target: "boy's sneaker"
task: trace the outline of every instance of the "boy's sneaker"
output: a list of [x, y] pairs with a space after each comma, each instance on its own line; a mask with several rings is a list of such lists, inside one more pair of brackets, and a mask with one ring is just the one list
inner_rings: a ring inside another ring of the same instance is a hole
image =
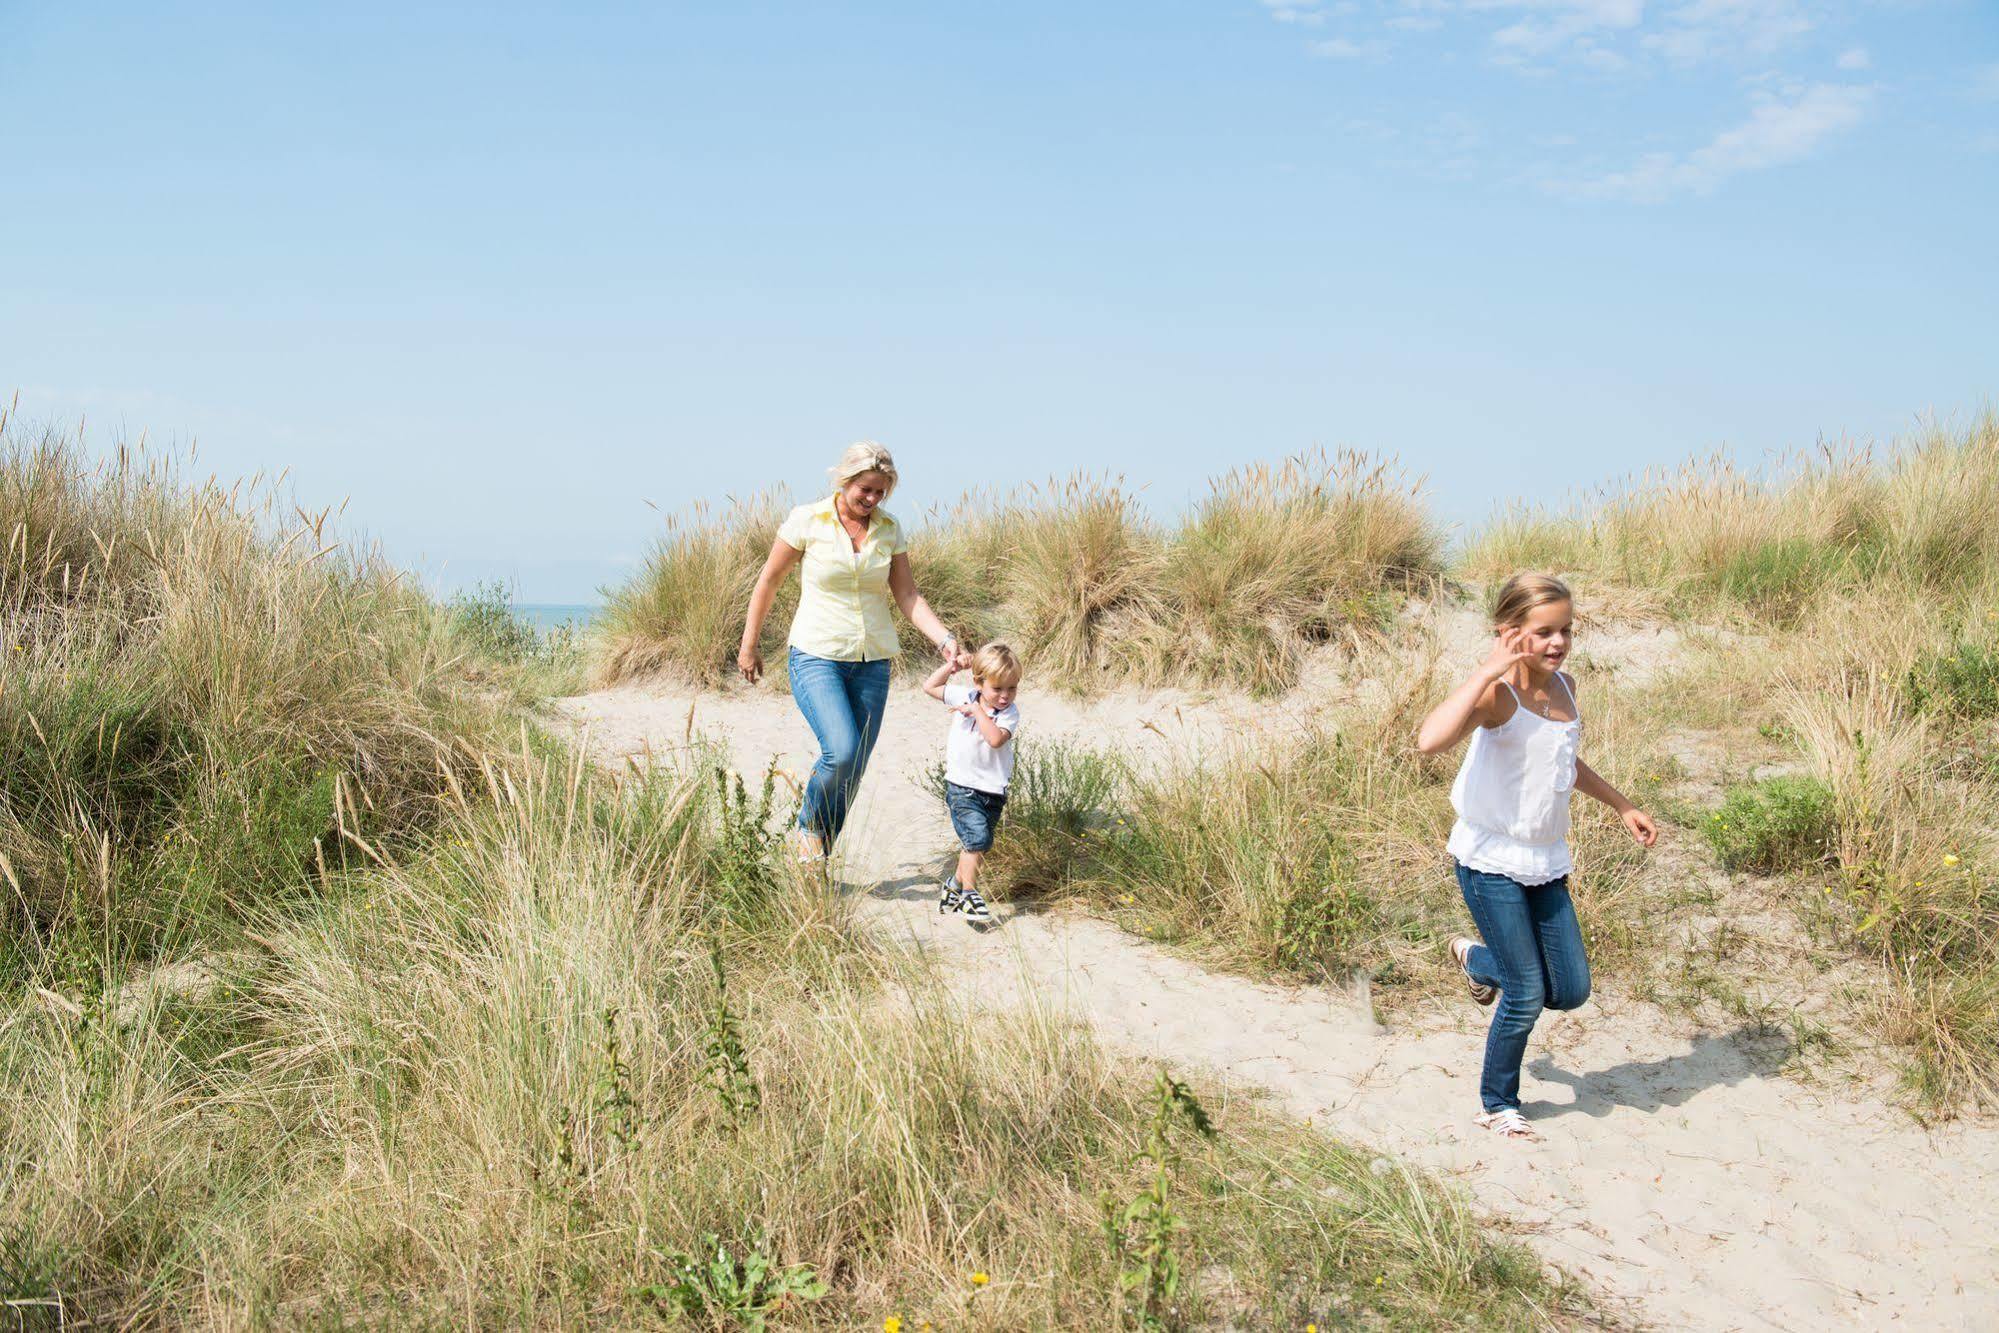
[[948, 914], [962, 910], [964, 895], [955, 878], [954, 876], [943, 883], [938, 908], [940, 914]]
[[985, 901], [975, 888], [962, 888], [959, 892], [961, 905], [960, 909], [969, 922], [979, 923], [992, 921], [992, 917]]

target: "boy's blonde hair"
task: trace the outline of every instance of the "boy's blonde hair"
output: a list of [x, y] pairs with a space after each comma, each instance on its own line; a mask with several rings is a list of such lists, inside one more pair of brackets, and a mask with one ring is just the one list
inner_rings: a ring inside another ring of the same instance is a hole
[[971, 668], [973, 681], [1001, 686], [1019, 683], [1022, 673], [1022, 666], [1016, 653], [1004, 642], [992, 642], [981, 647], [973, 657]]
[[1515, 627], [1523, 624], [1528, 614], [1539, 607], [1561, 601], [1574, 602], [1570, 588], [1561, 580], [1551, 575], [1523, 571], [1510, 577], [1501, 585], [1493, 604], [1492, 621], [1498, 627]]
[[827, 474], [836, 492], [842, 489], [856, 478], [870, 471], [881, 473], [887, 480], [887, 493], [892, 493], [899, 479], [893, 457], [887, 449], [875, 441], [865, 440], [850, 444], [843, 453], [839, 461]]

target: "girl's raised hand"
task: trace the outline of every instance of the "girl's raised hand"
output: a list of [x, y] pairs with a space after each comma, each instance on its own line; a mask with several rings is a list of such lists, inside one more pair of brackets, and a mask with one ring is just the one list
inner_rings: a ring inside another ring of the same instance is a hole
[[1656, 825], [1649, 815], [1643, 811], [1634, 807], [1623, 811], [1620, 816], [1624, 825], [1637, 842], [1648, 848], [1656, 844], [1658, 835]]
[[1495, 638], [1490, 652], [1484, 664], [1484, 672], [1494, 679], [1498, 679], [1510, 671], [1513, 666], [1533, 656], [1533, 651], [1524, 646], [1527, 632], [1523, 626], [1511, 626], [1502, 629]]

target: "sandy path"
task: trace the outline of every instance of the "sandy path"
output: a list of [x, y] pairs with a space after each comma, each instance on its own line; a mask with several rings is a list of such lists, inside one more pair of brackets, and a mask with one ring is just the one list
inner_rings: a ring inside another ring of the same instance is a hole
[[[1068, 913], [1011, 915], [984, 933], [935, 913], [934, 882], [951, 844], [948, 822], [917, 779], [941, 755], [942, 708], [900, 685], [843, 846], [842, 877], [864, 894], [863, 914], [890, 935], [937, 954], [965, 994], [1001, 1006], [1028, 996], [1069, 1009], [1119, 1049], [1209, 1068], [1233, 1087], [1267, 1094], [1280, 1109], [1460, 1179], [1483, 1208], [1520, 1223], [1544, 1257], [1633, 1305], [1637, 1317], [1662, 1326], [1722, 1329], [1854, 1327], [1991, 1328], [1999, 1325], [1999, 1254], [1990, 1231], [1999, 1211], [1999, 1125], [1972, 1122], [1930, 1132], [1838, 1085], [1814, 1090], [1774, 1071], [1780, 1052], [1744, 1034], [1701, 1033], [1649, 1006], [1604, 995], [1573, 1015], [1547, 1015], [1530, 1050], [1523, 1096], [1545, 1139], [1532, 1147], [1502, 1143], [1471, 1126], [1484, 1016], [1466, 1002], [1387, 1030], [1376, 1026], [1363, 999], [1334, 989], [1273, 987], [1210, 972], [1098, 921]], [[786, 696], [746, 691], [708, 693], [623, 687], [558, 703], [603, 761], [666, 755], [700, 733], [724, 740], [747, 776], [771, 762], [802, 775], [815, 749]], [[1269, 705], [1158, 691], [1082, 705], [1038, 694], [1023, 698], [1026, 737], [1085, 739], [1154, 758], [1282, 719]]]

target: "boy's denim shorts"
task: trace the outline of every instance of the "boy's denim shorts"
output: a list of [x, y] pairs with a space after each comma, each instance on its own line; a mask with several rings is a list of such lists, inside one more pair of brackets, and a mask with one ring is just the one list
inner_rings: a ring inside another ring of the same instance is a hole
[[990, 849], [1007, 800], [1006, 795], [986, 792], [948, 782], [944, 786], [953, 829], [966, 852], [984, 853]]

